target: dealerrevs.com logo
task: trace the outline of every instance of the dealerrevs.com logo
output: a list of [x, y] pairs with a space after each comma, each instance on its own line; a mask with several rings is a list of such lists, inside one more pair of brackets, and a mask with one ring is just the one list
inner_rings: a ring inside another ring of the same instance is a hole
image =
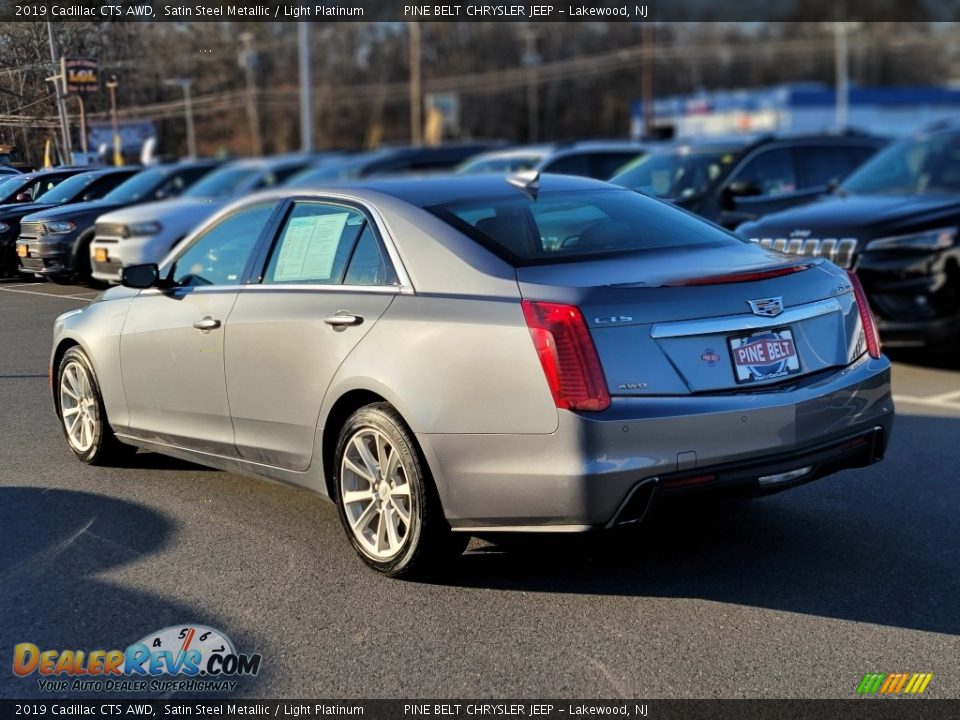
[[220, 631], [200, 625], [171, 626], [148, 635], [123, 650], [43, 649], [30, 642], [19, 643], [14, 647], [13, 672], [20, 677], [38, 676], [39, 691], [147, 692], [196, 691], [233, 691], [239, 683], [235, 678], [258, 675], [262, 658], [260, 654], [239, 654], [232, 641]]
[[933, 673], [866, 673], [855, 691], [862, 695], [870, 695], [874, 694], [885, 695], [918, 695], [924, 693], [933, 678]]

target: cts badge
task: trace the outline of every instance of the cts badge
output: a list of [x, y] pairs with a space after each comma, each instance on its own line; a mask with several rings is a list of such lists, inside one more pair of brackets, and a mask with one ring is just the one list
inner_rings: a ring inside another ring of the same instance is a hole
[[747, 302], [753, 313], [759, 316], [771, 317], [775, 317], [783, 312], [783, 304], [782, 297], [773, 297], [764, 299], [748, 300]]

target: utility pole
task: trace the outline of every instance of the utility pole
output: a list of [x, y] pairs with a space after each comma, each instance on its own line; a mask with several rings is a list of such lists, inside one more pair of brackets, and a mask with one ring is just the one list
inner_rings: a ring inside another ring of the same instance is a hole
[[252, 48], [253, 32], [244, 32], [239, 36], [244, 48], [240, 56], [240, 62], [245, 71], [246, 83], [246, 98], [248, 119], [250, 126], [250, 131], [252, 142], [252, 150], [255, 155], [261, 155], [263, 152], [259, 113], [256, 96], [256, 86], [254, 70], [256, 61], [256, 56]]
[[422, 92], [422, 78], [421, 74], [422, 64], [421, 37], [421, 29], [418, 22], [408, 22], [409, 34], [409, 62], [410, 66], [409, 85], [411, 144], [417, 146], [422, 144], [422, 133], [423, 129], [422, 114], [423, 99]]
[[195, 158], [197, 154], [192, 102], [191, 91], [192, 79], [186, 78], [164, 79], [164, 84], [170, 86], [179, 86], [183, 92], [184, 102], [185, 121], [187, 140], [188, 158]]
[[305, 153], [313, 152], [312, 84], [311, 75], [311, 63], [309, 43], [309, 23], [300, 21], [298, 26], [299, 66], [301, 118], [301, 150]]
[[641, 83], [641, 88], [643, 108], [643, 138], [652, 138], [654, 134], [654, 102], [653, 79], [653, 57], [654, 49], [653, 26], [651, 22], [645, 21], [642, 26], [642, 37], [643, 59]]
[[523, 65], [527, 68], [526, 74], [527, 84], [527, 116], [528, 142], [536, 142], [539, 137], [539, 95], [537, 87], [537, 67], [542, 59], [537, 50], [537, 33], [532, 27], [528, 26], [522, 30], [522, 37], [525, 42], [525, 48], [522, 60]]
[[835, 53], [835, 90], [836, 94], [835, 115], [836, 131], [843, 131], [848, 127], [849, 105], [849, 80], [847, 22], [837, 22], [833, 24], [834, 29]]
[[47, 21], [48, 36], [51, 58], [55, 71], [60, 70], [60, 74], [56, 76], [55, 88], [64, 154], [65, 164], [71, 164], [72, 150], [68, 119], [64, 101], [64, 79], [61, 64], [58, 55], [51, 21]]

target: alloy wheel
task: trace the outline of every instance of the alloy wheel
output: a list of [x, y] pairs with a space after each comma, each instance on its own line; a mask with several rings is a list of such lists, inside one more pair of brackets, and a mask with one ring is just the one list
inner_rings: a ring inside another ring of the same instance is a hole
[[60, 378], [59, 394], [62, 420], [70, 444], [78, 453], [85, 453], [91, 449], [96, 441], [100, 424], [100, 415], [98, 401], [87, 369], [80, 362], [72, 361], [64, 365]]

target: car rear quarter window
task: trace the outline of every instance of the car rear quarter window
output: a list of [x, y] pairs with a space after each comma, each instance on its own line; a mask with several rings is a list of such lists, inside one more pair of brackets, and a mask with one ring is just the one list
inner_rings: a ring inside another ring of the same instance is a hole
[[669, 204], [623, 189], [544, 193], [534, 197], [518, 192], [516, 197], [464, 201], [427, 207], [430, 212], [513, 264], [526, 265], [593, 259], [673, 246], [715, 246], [734, 245], [742, 242], [730, 233]]

